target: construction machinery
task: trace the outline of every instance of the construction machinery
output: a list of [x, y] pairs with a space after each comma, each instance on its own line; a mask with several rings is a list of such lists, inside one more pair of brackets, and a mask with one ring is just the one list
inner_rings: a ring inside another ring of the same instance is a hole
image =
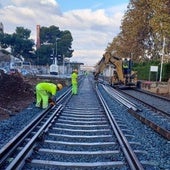
[[132, 71], [131, 68], [132, 65], [130, 60], [126, 60], [126, 63], [120, 58], [113, 55], [109, 52], [105, 52], [102, 58], [96, 66], [96, 68], [94, 73], [94, 77], [97, 81], [100, 74], [101, 73], [106, 69], [108, 65], [113, 65], [114, 67], [112, 74], [113, 75], [105, 76], [109, 79], [107, 79], [110, 85], [114, 86], [125, 87], [136, 87], [137, 79], [137, 72]]

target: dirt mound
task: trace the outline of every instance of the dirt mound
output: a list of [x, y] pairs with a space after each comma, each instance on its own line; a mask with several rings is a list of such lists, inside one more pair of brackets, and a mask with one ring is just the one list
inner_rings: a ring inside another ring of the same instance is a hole
[[35, 97], [34, 86], [26, 81], [23, 76], [18, 73], [16, 73], [12, 75], [4, 74], [2, 70], [0, 73], [0, 118], [6, 116], [4, 117], [8, 117], [10, 113], [11, 114], [14, 114], [21, 111], [24, 108], [29, 104], [34, 101]]
[[0, 71], [0, 120], [10, 117], [10, 115], [14, 115], [20, 112], [24, 109], [28, 107], [29, 105], [35, 101], [35, 87], [37, 83], [44, 81], [46, 82], [61, 83], [64, 85], [62, 86], [67, 86], [66, 81], [62, 79], [58, 78], [50, 78], [49, 80], [49, 77], [44, 78], [32, 77], [23, 77], [20, 73], [16, 73], [11, 75], [6, 74], [2, 71]]

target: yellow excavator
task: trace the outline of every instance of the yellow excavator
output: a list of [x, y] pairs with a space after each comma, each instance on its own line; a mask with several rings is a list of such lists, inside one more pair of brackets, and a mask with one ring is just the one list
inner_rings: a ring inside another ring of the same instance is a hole
[[105, 52], [107, 53], [104, 53], [102, 58], [96, 66], [95, 73], [94, 71], [94, 76], [95, 80], [98, 80], [99, 74], [102, 73], [105, 68], [110, 64], [114, 66], [114, 70], [113, 75], [110, 75], [108, 80], [110, 85], [114, 86], [129, 87], [136, 87], [137, 79], [137, 72], [132, 71], [131, 69], [131, 65], [129, 63], [126, 65], [124, 65], [122, 59], [113, 55], [109, 52]]

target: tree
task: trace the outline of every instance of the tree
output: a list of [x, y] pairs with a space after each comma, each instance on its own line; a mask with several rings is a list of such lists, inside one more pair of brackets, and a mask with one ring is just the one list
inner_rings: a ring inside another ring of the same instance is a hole
[[[66, 31], [62, 31], [61, 33], [61, 37], [62, 37], [60, 42], [61, 48], [60, 54], [64, 57], [71, 58], [72, 56], [72, 54], [74, 50], [72, 50], [72, 41], [73, 41], [71, 33], [67, 30]], [[62, 57], [62, 61], [63, 63], [63, 59]]]
[[[63, 58], [66, 57], [72, 57], [73, 50], [71, 48], [73, 39], [71, 34], [70, 31], [66, 30], [67, 31], [60, 31], [58, 27], [54, 26], [49, 26], [51, 27], [41, 27], [40, 32], [40, 38], [41, 46], [39, 50], [38, 48], [38, 53], [42, 53], [41, 54], [43, 53], [43, 56], [38, 56], [42, 59], [38, 59], [40, 60], [38, 61], [45, 60], [40, 63], [52, 64], [50, 58], [52, 57], [54, 58], [55, 56], [58, 60], [58, 64], [61, 65], [63, 62]], [[43, 47], [45, 46], [49, 47], [47, 48]], [[45, 57], [46, 54], [47, 60]], [[47, 50], [48, 48], [51, 50]], [[45, 50], [46, 49], [46, 52]], [[41, 51], [42, 49], [42, 52]]]
[[128, 7], [121, 24], [121, 31], [118, 36], [113, 39], [112, 43], [110, 43], [106, 50], [114, 50], [120, 57], [124, 58], [133, 56], [133, 60], [140, 61], [138, 60], [159, 59], [160, 57], [160, 51], [162, 50], [163, 42], [163, 38], [166, 38], [165, 49], [166, 54], [170, 53], [170, 9], [170, 0], [130, 0]]
[[170, 1], [168, 0], [156, 0], [156, 2], [153, 0], [149, 2], [150, 3], [152, 7], [153, 13], [153, 15], [150, 21], [150, 24], [153, 29], [155, 39], [154, 40], [155, 48], [157, 49], [158, 53], [162, 50], [162, 47], [163, 39], [166, 38], [165, 51], [167, 54], [170, 53], [170, 48], [169, 50], [170, 44], [170, 9]]
[[52, 62], [51, 56], [52, 52], [51, 50], [51, 46], [49, 45], [41, 45], [41, 48], [40, 48], [36, 50], [36, 54], [37, 58], [35, 62], [37, 65], [45, 65], [50, 64], [48, 65], [52, 64], [53, 60]]
[[30, 30], [26, 29], [25, 29], [22, 27], [17, 27], [16, 30], [16, 32], [12, 34], [11, 44], [12, 46], [12, 51], [14, 55], [14, 56], [18, 57], [22, 56], [27, 60], [32, 60], [32, 53], [31, 55], [30, 51], [33, 51], [34, 41], [31, 39], [29, 39], [31, 32]]
[[0, 35], [0, 41], [1, 47], [5, 49], [6, 48], [7, 48], [11, 45], [12, 37], [10, 34], [6, 34], [2, 33]]
[[34, 41], [31, 39], [29, 39], [31, 31], [22, 27], [17, 27], [15, 33], [11, 34], [13, 35], [7, 34], [1, 34], [0, 42], [2, 47], [5, 48], [11, 47], [11, 53], [16, 57], [20, 58], [20, 56], [24, 57], [27, 60], [31, 61], [33, 56], [31, 52], [30, 54], [30, 51], [33, 51]]
[[30, 51], [34, 50], [33, 49], [34, 42], [33, 40], [23, 39], [14, 34], [12, 38], [13, 38], [14, 41], [12, 42], [14, 42], [12, 47], [13, 51], [13, 55], [17, 57], [22, 56], [26, 59], [29, 60], [31, 60], [31, 55]]
[[17, 37], [22, 38], [20, 39], [25, 39], [25, 40], [29, 39], [31, 32], [31, 30], [23, 28], [24, 27], [17, 27], [16, 29], [16, 33], [13, 33], [17, 35]]

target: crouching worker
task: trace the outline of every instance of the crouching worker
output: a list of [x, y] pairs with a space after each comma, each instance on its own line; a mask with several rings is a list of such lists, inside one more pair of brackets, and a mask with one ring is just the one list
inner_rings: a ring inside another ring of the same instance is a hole
[[56, 84], [45, 82], [40, 82], [42, 83], [38, 83], [36, 86], [36, 107], [42, 107], [44, 109], [48, 107], [49, 102], [50, 100], [50, 104], [55, 105], [55, 96], [57, 92], [57, 91], [61, 90], [63, 86], [61, 85], [63, 84]]

